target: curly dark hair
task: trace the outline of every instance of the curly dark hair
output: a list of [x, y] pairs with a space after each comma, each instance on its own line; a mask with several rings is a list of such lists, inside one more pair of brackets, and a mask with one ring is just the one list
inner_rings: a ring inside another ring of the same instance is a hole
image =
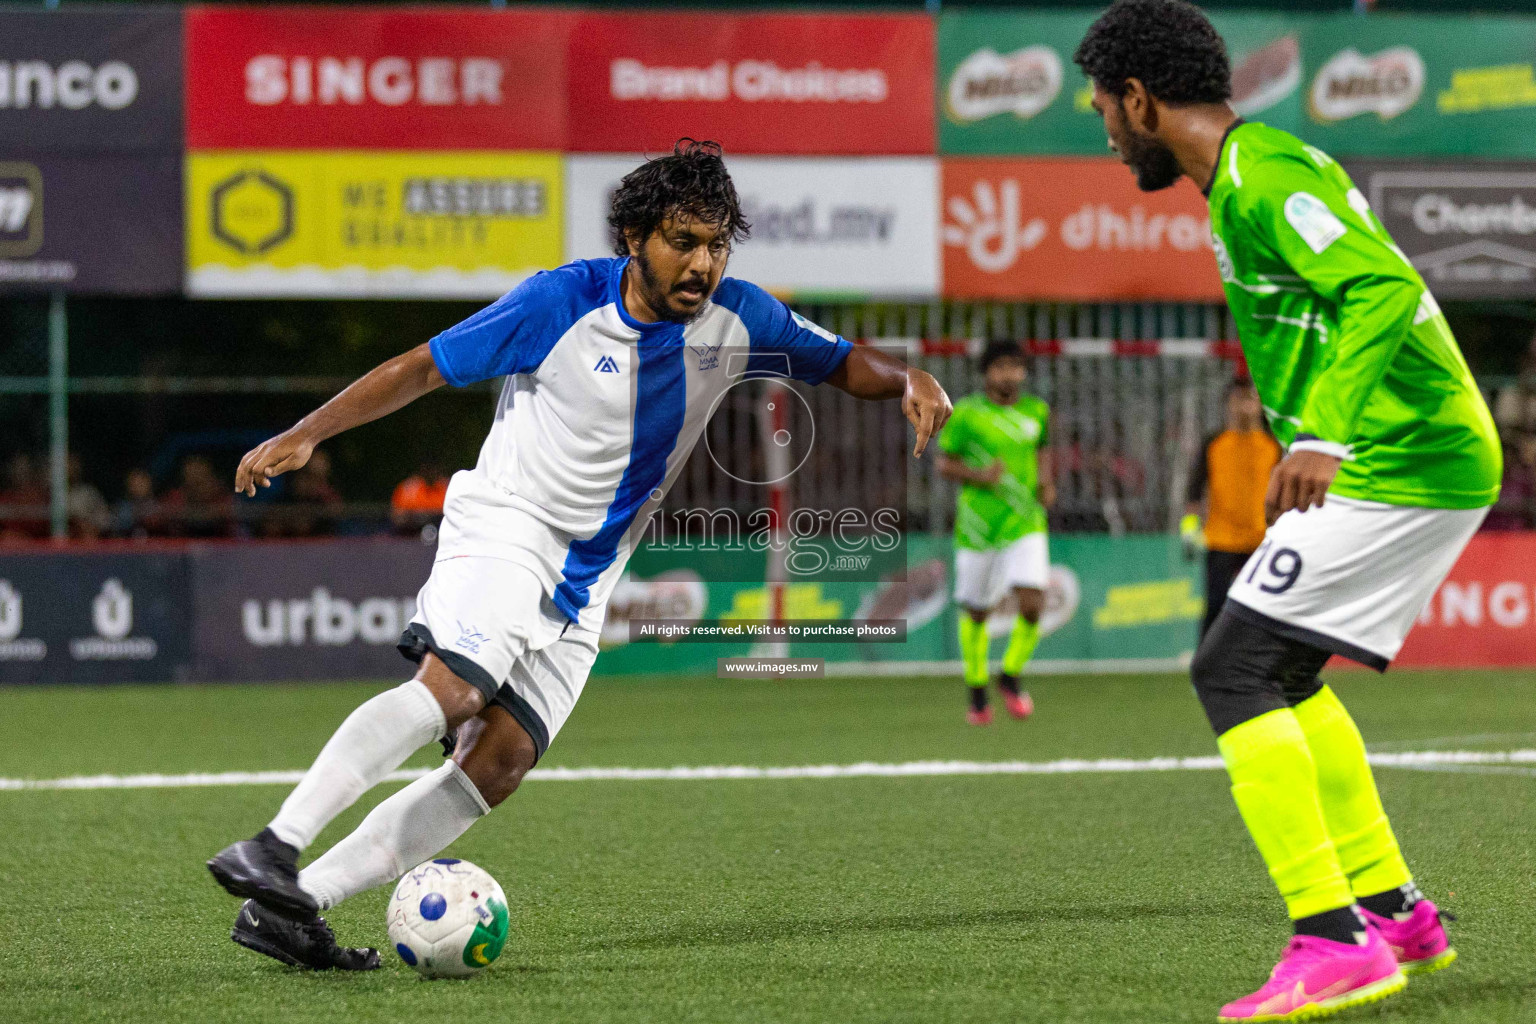
[[705, 223], [723, 226], [732, 244], [749, 238], [751, 227], [743, 215], [736, 190], [724, 163], [722, 146], [715, 142], [683, 138], [677, 142], [671, 155], [651, 159], [624, 177], [613, 195], [608, 221], [616, 255], [628, 255], [627, 235], [631, 232], [640, 239], [646, 239], [669, 217], [683, 212]]
[[1200, 9], [1182, 0], [1118, 0], [1093, 23], [1074, 53], [1074, 61], [1104, 90], [1123, 97], [1129, 77], [1139, 79], [1153, 97], [1171, 104], [1219, 103], [1231, 98], [1231, 71], [1225, 43]]
[[997, 340], [989, 343], [983, 351], [978, 360], [978, 367], [981, 373], [985, 374], [992, 364], [1002, 359], [1013, 358], [1023, 362], [1025, 355], [1021, 344], [1016, 341]]

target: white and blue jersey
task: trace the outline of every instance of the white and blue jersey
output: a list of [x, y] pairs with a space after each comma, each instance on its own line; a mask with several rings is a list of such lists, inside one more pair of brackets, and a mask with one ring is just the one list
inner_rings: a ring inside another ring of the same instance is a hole
[[535, 276], [470, 318], [430, 340], [430, 351], [440, 373], [454, 387], [506, 375], [493, 424], [474, 469], [456, 473], [450, 483], [439, 545], [438, 560], [468, 555], [508, 559], [534, 572], [553, 606], [583, 629], [599, 630], [609, 595], [641, 533], [684, 464], [723, 393], [745, 375], [778, 375], [816, 385], [845, 361], [851, 344], [792, 313], [785, 305], [755, 285], [726, 277], [697, 317], [686, 324], [637, 322], [624, 308], [620, 284], [628, 260], [611, 258], [576, 262]]

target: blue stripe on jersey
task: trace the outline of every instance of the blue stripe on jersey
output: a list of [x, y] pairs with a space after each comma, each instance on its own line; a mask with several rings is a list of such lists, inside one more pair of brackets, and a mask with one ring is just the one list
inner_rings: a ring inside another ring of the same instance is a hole
[[456, 388], [501, 375], [532, 373], [569, 329], [587, 314], [611, 301], [610, 291], [613, 267], [622, 261], [613, 258], [572, 262], [552, 271], [540, 272], [464, 321], [430, 339], [429, 350], [441, 376]]
[[674, 449], [685, 419], [686, 374], [683, 359], [683, 326], [669, 323], [658, 330], [648, 330], [637, 344], [639, 366], [630, 460], [622, 476], [604, 522], [592, 538], [571, 543], [562, 572], [563, 578], [556, 588], [552, 602], [573, 622], [589, 600], [591, 587], [617, 557], [617, 546], [654, 489], [664, 482], [668, 459]]
[[749, 354], [747, 372], [788, 377], [814, 385], [821, 383], [845, 361], [853, 345], [843, 338], [819, 333], [793, 314], [785, 304], [756, 285], [733, 278], [724, 278], [710, 301], [735, 314], [746, 328], [749, 336]]

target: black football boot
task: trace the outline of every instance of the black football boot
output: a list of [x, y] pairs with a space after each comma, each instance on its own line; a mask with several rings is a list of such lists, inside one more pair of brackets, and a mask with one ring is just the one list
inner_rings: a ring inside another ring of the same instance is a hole
[[291, 966], [317, 970], [370, 971], [381, 966], [378, 950], [370, 948], [354, 948], [339, 946], [324, 918], [316, 916], [302, 922], [273, 912], [253, 900], [247, 900], [240, 909], [231, 932], [231, 939], [236, 943]]
[[207, 867], [221, 886], [234, 895], [254, 900], [262, 906], [295, 919], [313, 918], [319, 909], [315, 900], [298, 885], [298, 850], [281, 841], [270, 829], [264, 829], [253, 838], [232, 844], [207, 862]]

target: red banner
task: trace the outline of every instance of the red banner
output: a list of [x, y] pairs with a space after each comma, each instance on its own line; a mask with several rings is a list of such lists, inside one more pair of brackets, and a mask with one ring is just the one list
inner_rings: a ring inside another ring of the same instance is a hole
[[186, 14], [187, 144], [190, 149], [246, 148], [259, 149], [346, 148], [421, 149], [563, 149], [565, 142], [565, 52], [572, 14], [556, 10], [510, 10], [502, 11], [278, 7], [195, 7]]
[[580, 152], [665, 152], [682, 136], [721, 141], [728, 154], [931, 154], [935, 147], [935, 46], [933, 20], [923, 15], [829, 15], [795, 14], [724, 15], [694, 13], [588, 14], [579, 18], [570, 43], [570, 150]]
[[1206, 204], [1196, 188], [1186, 181], [1161, 192], [1145, 193], [1136, 188], [1131, 171], [1114, 159], [945, 159], [943, 163], [942, 245], [945, 294], [953, 297], [1106, 301], [1124, 299], [1202, 301], [1222, 299], [1221, 283], [1213, 253]]
[[1475, 536], [1412, 630], [1394, 665], [1453, 667], [1536, 665], [1536, 533], [1484, 533]]

